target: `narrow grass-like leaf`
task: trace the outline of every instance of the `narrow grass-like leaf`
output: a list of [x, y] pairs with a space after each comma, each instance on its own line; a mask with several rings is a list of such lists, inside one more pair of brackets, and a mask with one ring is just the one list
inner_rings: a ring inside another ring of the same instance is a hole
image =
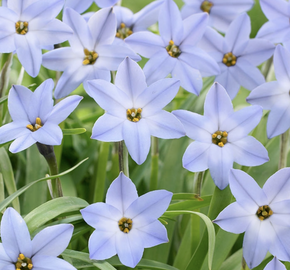
[[181, 210], [195, 210], [204, 207], [209, 206], [212, 196], [210, 195], [206, 196], [203, 196], [202, 199], [203, 199], [202, 201], [198, 200], [188, 200], [171, 204], [170, 205], [168, 208], [168, 210], [176, 211]]
[[8, 96], [7, 95], [1, 98], [0, 99], [0, 105], [8, 100]]
[[63, 135], [74, 135], [81, 134], [86, 132], [86, 129], [84, 128], [74, 128], [70, 129], [62, 129]]

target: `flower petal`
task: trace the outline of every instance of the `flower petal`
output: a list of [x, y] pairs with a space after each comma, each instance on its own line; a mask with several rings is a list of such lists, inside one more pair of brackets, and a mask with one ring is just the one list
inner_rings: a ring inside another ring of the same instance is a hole
[[277, 79], [281, 84], [289, 86], [290, 84], [290, 63], [289, 65], [290, 57], [290, 52], [287, 51], [283, 46], [279, 45], [277, 45], [274, 56], [274, 63], [275, 71], [275, 75]]
[[[11, 265], [11, 260], [7, 254], [6, 253], [2, 243], [0, 243], [0, 269], [7, 269], [8, 265]], [[13, 266], [14, 268], [11, 268], [14, 270], [15, 267], [14, 263]]]
[[284, 226], [289, 228], [290, 224], [290, 200], [288, 199], [280, 201], [278, 201], [269, 203], [269, 206], [273, 212], [273, 214], [269, 217], [269, 221], [274, 225], [272, 226], [279, 225]]
[[[280, 107], [276, 107], [271, 110], [268, 117], [267, 128], [267, 134], [268, 138], [272, 138], [281, 134], [285, 132], [290, 126], [290, 106], [283, 106], [284, 101]], [[289, 101], [285, 99], [285, 103], [289, 103]]]
[[78, 13], [82, 13], [87, 10], [90, 6], [92, 4], [93, 0], [81, 0], [83, 1], [75, 0], [68, 0], [65, 2], [65, 6], [64, 9], [68, 7], [73, 9], [77, 11]]
[[96, 3], [99, 7], [103, 8], [112, 6], [117, 3], [117, 0], [95, 0]]
[[122, 171], [119, 175], [113, 182], [110, 186], [107, 192], [106, 199], [106, 203], [113, 206], [118, 209], [123, 215], [126, 210], [138, 197], [136, 186], [134, 184], [129, 178], [125, 176], [123, 172]]
[[28, 229], [26, 224], [24, 220], [17, 211], [10, 207], [4, 212], [2, 219], [1, 226], [1, 233], [2, 243], [5, 251], [7, 255], [8, 255], [12, 262], [16, 262], [18, 257], [20, 253], [24, 254], [26, 256], [31, 258], [32, 254], [32, 246]]
[[0, 127], [0, 144], [4, 144], [5, 143], [13, 140], [24, 135], [29, 134], [30, 134], [31, 131], [25, 127], [31, 122], [27, 121], [15, 121], [10, 123], [9, 123]]
[[36, 142], [31, 135], [31, 132], [25, 134], [20, 137], [16, 138], [17, 139], [13, 142], [12, 143], [9, 148], [9, 151], [13, 153], [16, 153], [26, 149], [35, 143], [37, 143]]
[[75, 270], [77, 269], [66, 261], [62, 259], [55, 257], [49, 256], [45, 256], [39, 255], [41, 256], [34, 256], [32, 259], [33, 268], [36, 270], [38, 269], [45, 270], [53, 270], [57, 269], [66, 270]]
[[57, 256], [59, 255], [65, 250], [69, 243], [72, 236], [73, 230], [73, 226], [70, 224], [58, 224], [60, 225], [49, 226], [42, 230], [33, 238], [32, 243], [33, 248], [32, 251], [33, 255]]
[[[120, 29], [121, 23], [124, 23], [126, 27], [128, 27], [131, 29], [133, 26], [133, 12], [129, 9], [125, 7], [119, 6], [118, 7], [117, 5], [113, 7], [113, 11], [116, 17], [117, 27], [117, 29]], [[143, 30], [146, 30], [147, 26], [146, 28]]]
[[123, 129], [123, 137], [129, 153], [133, 160], [139, 165], [143, 163], [146, 159], [150, 149], [150, 143], [151, 143], [150, 139], [151, 139], [149, 127], [144, 119], [142, 119], [136, 123], [134, 122], [129, 121], [129, 120], [124, 122]]
[[271, 20], [281, 17], [286, 17], [290, 16], [288, 14], [289, 7], [288, 3], [283, 0], [276, 0], [276, 2], [275, 3], [270, 0], [261, 0], [260, 3], [262, 10], [270, 21]]
[[50, 122], [46, 122], [43, 126], [36, 131], [35, 132], [31, 132], [31, 135], [34, 140], [40, 143], [47, 145], [60, 145], [63, 137], [63, 134], [61, 129], [57, 124]]
[[257, 140], [253, 137], [251, 136], [247, 136], [243, 138], [239, 140], [238, 140], [231, 144], [234, 158], [234, 161], [239, 164], [245, 166], [257, 166], [269, 161], [268, 153], [265, 147]]
[[265, 270], [286, 270], [286, 269], [285, 265], [278, 260], [277, 257], [274, 257], [266, 266], [264, 269]]

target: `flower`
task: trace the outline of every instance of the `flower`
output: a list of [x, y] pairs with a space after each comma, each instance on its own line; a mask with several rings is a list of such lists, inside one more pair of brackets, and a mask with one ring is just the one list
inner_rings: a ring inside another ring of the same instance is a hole
[[238, 15], [251, 9], [254, 3], [254, 0], [226, 0], [228, 1], [220, 0], [212, 0], [208, 1], [204, 0], [199, 0], [195, 1], [189, 0], [183, 0], [185, 3], [181, 10], [182, 17], [185, 18], [193, 14], [203, 12], [207, 12], [209, 15], [209, 26], [214, 28], [221, 32], [225, 33], [230, 24]]
[[257, 37], [260, 38], [267, 39], [274, 43], [278, 43], [286, 41], [289, 39], [290, 31], [289, 21], [290, 17], [288, 10], [290, 9], [290, 2], [283, 0], [270, 1], [272, 0], [261, 0], [260, 3], [262, 10], [268, 19], [269, 21], [264, 24], [257, 33]]
[[179, 87], [179, 81], [171, 78], [163, 79], [147, 87], [146, 80], [143, 72], [137, 63], [127, 57], [119, 66], [116, 77], [115, 85], [103, 80], [93, 80], [88, 82], [87, 93], [105, 110], [105, 114], [98, 119], [93, 127], [92, 138], [102, 141], [113, 142], [124, 140], [130, 155], [137, 164], [141, 164], [145, 161], [150, 149], [150, 141], [151, 135], [157, 137], [165, 139], [179, 138], [184, 136], [184, 130], [181, 123], [174, 115], [161, 109], [165, 106], [174, 98], [178, 91]]
[[76, 95], [67, 98], [61, 101], [53, 107], [52, 91], [54, 84], [52, 79], [48, 79], [41, 84], [33, 93], [26, 87], [18, 85], [13, 85], [8, 96], [8, 108], [13, 122], [12, 122], [0, 127], [0, 144], [16, 139], [10, 146], [9, 150], [14, 153], [24, 150], [36, 142], [47, 145], [57, 145], [61, 144], [63, 134], [58, 124], [65, 120], [68, 116], [77, 106], [82, 98], [82, 97]]
[[62, 42], [68, 39], [72, 35], [72, 31], [70, 27], [55, 18], [62, 8], [65, 1], [62, 0], [33, 0], [35, 1], [25, 0], [19, 1], [7, 0], [7, 7], [0, 7], [0, 25], [5, 25], [5, 27], [0, 30], [0, 53], [7, 53], [16, 51], [19, 60], [29, 75], [35, 77], [38, 75], [42, 61], [42, 53], [41, 49], [47, 46]]
[[225, 208], [218, 216], [214, 222], [226, 231], [239, 234], [245, 232], [243, 244], [243, 255], [248, 265], [251, 269], [261, 263], [268, 251], [281, 260], [290, 260], [290, 248], [289, 244], [290, 234], [290, 184], [289, 180], [290, 174], [290, 168], [285, 168], [280, 170], [270, 177], [261, 189], [252, 177], [242, 171], [232, 169], [230, 172], [230, 186], [232, 193], [237, 200]]
[[64, 71], [58, 82], [55, 91], [55, 97], [60, 98], [65, 97], [75, 89], [83, 82], [86, 89], [88, 80], [100, 78], [109, 81], [111, 80], [110, 70], [116, 70], [119, 64], [128, 56], [137, 61], [142, 59], [131, 50], [126, 47], [111, 45], [115, 38], [116, 30], [116, 18], [111, 8], [102, 9], [94, 14], [87, 23], [83, 17], [74, 10], [67, 8], [64, 12], [64, 22], [68, 24], [74, 31], [75, 35], [69, 39], [71, 47], [66, 47], [54, 50], [47, 53], [43, 56], [43, 65], [48, 68], [53, 70]]
[[259, 65], [269, 58], [273, 54], [275, 46], [267, 40], [255, 39], [249, 39], [251, 28], [249, 16], [245, 13], [243, 13], [236, 18], [230, 25], [224, 37], [213, 29], [208, 27], [199, 45], [215, 59], [221, 70], [221, 74], [217, 75], [215, 79], [218, 82], [228, 91], [229, 96], [233, 99], [239, 91], [241, 85], [250, 91], [266, 81], [264, 77], [256, 66]]
[[57, 258], [66, 248], [71, 238], [73, 231], [73, 226], [69, 224], [61, 224], [47, 227], [36, 234], [32, 241], [27, 226], [23, 218], [13, 208], [9, 207], [3, 214], [1, 225], [1, 234], [2, 244], [0, 244], [0, 268], [10, 270], [16, 269], [17, 270], [48, 270], [52, 269], [67, 270], [75, 270], [77, 269], [64, 260]]
[[121, 263], [127, 266], [134, 268], [142, 258], [144, 249], [168, 242], [167, 233], [166, 229], [158, 219], [167, 209], [172, 197], [172, 193], [165, 190], [158, 190], [147, 193], [139, 197], [135, 186], [132, 181], [121, 172], [119, 176], [115, 179], [108, 189], [105, 203], [93, 203], [80, 211], [86, 223], [95, 228], [95, 230], [89, 240], [89, 247], [90, 259], [103, 260], [118, 254]]
[[286, 270], [286, 269], [285, 265], [280, 262], [275, 256], [266, 266], [264, 269], [265, 270]]
[[256, 104], [261, 106], [265, 109], [271, 111], [268, 117], [267, 128], [267, 134], [269, 138], [271, 138], [281, 134], [288, 130], [290, 126], [290, 98], [289, 94], [290, 84], [290, 67], [289, 63], [290, 59], [290, 52], [288, 51], [280, 45], [277, 45], [274, 55], [274, 63], [275, 73], [277, 81], [268, 82], [261, 85], [254, 89], [247, 98], [247, 102], [252, 104]]
[[102, 8], [110, 7], [117, 3], [119, 1], [117, 0], [79, 0], [66, 0], [65, 4], [65, 8], [71, 8], [75, 10], [79, 13], [81, 13], [83, 12], [90, 7], [93, 2], [94, 1], [95, 1], [98, 6]]
[[195, 141], [191, 143], [184, 153], [183, 160], [183, 167], [190, 171], [195, 172], [203, 171], [209, 168], [212, 177], [217, 187], [223, 189], [228, 185], [229, 177], [229, 171], [233, 166], [233, 162], [246, 166], [255, 166], [263, 164], [269, 160], [267, 151], [263, 145], [253, 137], [247, 135], [259, 122], [262, 116], [262, 108], [256, 105], [244, 108], [238, 111], [234, 112], [232, 103], [225, 89], [219, 83], [214, 83], [207, 94], [204, 106], [204, 116], [184, 110], [178, 110], [172, 112], [184, 125], [187, 136]]
[[196, 45], [200, 40], [206, 28], [208, 16], [206, 13], [196, 14], [189, 17], [183, 21], [179, 9], [173, 0], [165, 0], [160, 9], [159, 18], [159, 28], [161, 36], [156, 35], [150, 32], [142, 31], [135, 33], [126, 38], [125, 42], [134, 50], [146, 58], [150, 58], [144, 67], [144, 72], [149, 85], [158, 80], [164, 78], [169, 74], [181, 81], [181, 86], [188, 91], [198, 95], [202, 87], [202, 79], [201, 75], [206, 76], [217, 75], [220, 71], [218, 65], [211, 57]]

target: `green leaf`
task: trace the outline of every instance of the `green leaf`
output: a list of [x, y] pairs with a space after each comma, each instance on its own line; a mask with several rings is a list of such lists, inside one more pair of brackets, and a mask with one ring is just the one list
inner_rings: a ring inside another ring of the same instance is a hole
[[31, 233], [39, 227], [49, 221], [62, 214], [74, 211], [77, 211], [89, 205], [85, 200], [75, 197], [59, 197], [47, 202], [36, 208], [27, 215], [25, 216], [25, 220], [28, 227]]
[[[17, 190], [15, 182], [14, 175], [10, 159], [6, 150], [2, 147], [1, 149], [0, 147], [0, 161], [1, 159], [0, 166], [0, 171], [2, 174], [5, 186], [7, 190], [9, 195], [10, 195], [16, 192]], [[11, 200], [13, 207], [19, 212], [20, 212], [20, 208], [19, 199], [17, 198], [14, 199], [16, 200]], [[5, 207], [0, 210], [1, 212]]]
[[215, 243], [215, 232], [214, 227], [211, 220], [205, 215], [201, 213], [197, 212], [189, 211], [166, 211], [163, 216], [167, 217], [171, 217], [184, 214], [190, 214], [197, 215], [203, 219], [207, 228], [208, 234], [208, 266], [210, 270], [212, 269], [212, 264], [214, 251]]
[[1, 98], [0, 99], [0, 104], [1, 104], [7, 101], [8, 100], [8, 96], [7, 95]]
[[[169, 205], [168, 210], [172, 211], [185, 210], [194, 210], [199, 209], [203, 207], [209, 206], [212, 196], [210, 195], [206, 196], [203, 196], [201, 201], [196, 198], [193, 198], [193, 199], [175, 203]], [[193, 196], [195, 195], [193, 194], [187, 194]], [[174, 197], [175, 193], [173, 196], [173, 200], [175, 199]], [[183, 196], [186, 197], [191, 197], [189, 196]]]
[[62, 129], [63, 135], [74, 135], [81, 134], [86, 132], [86, 129], [84, 128], [74, 128], [70, 129]]
[[[3, 211], [4, 208], [8, 206], [11, 202], [23, 193], [28, 189], [35, 184], [45, 180], [54, 179], [62, 176], [67, 174], [75, 169], [88, 159], [89, 158], [87, 158], [83, 160], [76, 165], [69, 169], [57, 175], [50, 176], [39, 179], [32, 182], [26, 185], [15, 192], [8, 197], [0, 203], [0, 211]], [[1, 165], [1, 161], [0, 163]]]

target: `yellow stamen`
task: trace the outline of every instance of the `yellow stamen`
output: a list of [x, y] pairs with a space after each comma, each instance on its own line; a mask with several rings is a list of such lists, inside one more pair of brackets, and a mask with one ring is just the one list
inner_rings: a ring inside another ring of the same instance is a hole
[[133, 121], [134, 122], [138, 122], [140, 120], [137, 118], [133, 118], [132, 122]]
[[118, 225], [120, 230], [125, 233], [129, 233], [129, 232], [132, 228], [132, 223], [133, 223], [131, 219], [130, 218], [126, 218], [125, 217], [121, 218], [118, 222]]
[[32, 131], [34, 131], [34, 127], [30, 124], [29, 124], [25, 127]]
[[24, 260], [25, 258], [24, 254], [19, 254], [19, 256], [20, 260]]
[[169, 43], [169, 45], [172, 45], [170, 46], [174, 45], [174, 41], [172, 40], [170, 40]]
[[125, 28], [126, 27], [125, 23], [121, 23], [120, 26], [120, 28]]
[[41, 120], [38, 116], [36, 119], [36, 124], [41, 126], [42, 125]]
[[217, 134], [215, 132], [213, 135], [212, 133], [212, 138], [216, 138], [217, 136]]
[[134, 108], [130, 108], [132, 109], [127, 109], [126, 111], [127, 115], [127, 119], [133, 122], [138, 122], [141, 118], [142, 109], [140, 108], [136, 109]]
[[30, 270], [34, 267], [33, 266], [32, 264], [28, 264], [28, 269], [30, 269]]
[[218, 145], [218, 146], [223, 147], [224, 146], [223, 142], [219, 142]]
[[99, 57], [98, 53], [97, 53], [94, 51], [90, 51], [86, 48], [84, 48], [84, 52], [85, 56], [82, 63], [84, 65], [89, 65], [89, 64], [91, 65], [95, 63], [97, 58]]
[[83, 60], [82, 64], [85, 65], [91, 64], [89, 63], [91, 62], [87, 59]]

